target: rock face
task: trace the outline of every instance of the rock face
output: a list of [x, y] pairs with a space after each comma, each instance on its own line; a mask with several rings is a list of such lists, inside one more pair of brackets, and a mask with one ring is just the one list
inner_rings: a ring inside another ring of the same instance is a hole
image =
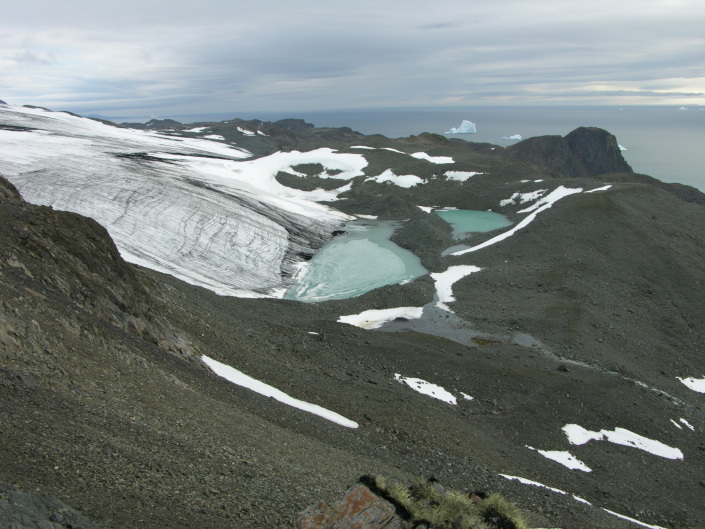
[[16, 490], [0, 482], [0, 527], [15, 529], [60, 529], [64, 528], [81, 529], [100, 529], [102, 527], [89, 520], [73, 509], [55, 499], [28, 494]]
[[398, 517], [392, 504], [374, 494], [365, 485], [357, 485], [347, 491], [342, 499], [330, 506], [322, 502], [311, 506], [301, 513], [298, 523], [298, 529], [403, 529], [405, 526], [402, 520]]
[[556, 136], [541, 136], [528, 139], [506, 148], [506, 152], [516, 159], [551, 168], [567, 177], [586, 177], [609, 173], [629, 173], [633, 172], [631, 168], [623, 158], [615, 137], [605, 130], [593, 127], [579, 127], [564, 137]]

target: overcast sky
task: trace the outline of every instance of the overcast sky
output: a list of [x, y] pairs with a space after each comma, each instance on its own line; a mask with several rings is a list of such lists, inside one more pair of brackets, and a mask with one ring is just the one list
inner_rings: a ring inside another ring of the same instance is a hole
[[323, 0], [0, 0], [0, 99], [12, 104], [31, 104], [81, 113], [111, 116], [159, 116], [242, 111], [295, 111], [373, 107], [568, 104], [652, 104], [685, 105], [705, 104], [705, 0]]

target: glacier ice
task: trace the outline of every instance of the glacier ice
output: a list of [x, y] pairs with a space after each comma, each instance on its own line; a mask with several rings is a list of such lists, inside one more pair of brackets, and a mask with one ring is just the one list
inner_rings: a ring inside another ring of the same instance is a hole
[[307, 192], [281, 186], [274, 178], [277, 172], [301, 163], [321, 163], [325, 168], [343, 171], [336, 178], [351, 178], [358, 175], [367, 162], [362, 155], [338, 153], [328, 148], [304, 153], [279, 153], [250, 161], [251, 153], [220, 141], [164, 135], [155, 132], [121, 128], [65, 113], [11, 106], [0, 108], [0, 157], [0, 172], [12, 182], [27, 201], [92, 217], [107, 229], [125, 260], [169, 274], [224, 295], [265, 295], [286, 285], [302, 257], [313, 254], [349, 216], [315, 201], [336, 199], [336, 191]]
[[463, 120], [461, 124], [458, 128], [453, 127], [445, 134], [456, 134], [475, 133], [477, 132], [475, 123], [468, 120]]

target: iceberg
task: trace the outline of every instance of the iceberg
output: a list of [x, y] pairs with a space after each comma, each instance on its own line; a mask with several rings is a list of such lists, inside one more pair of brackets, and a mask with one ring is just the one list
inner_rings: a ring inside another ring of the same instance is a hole
[[500, 138], [503, 140], [521, 140], [522, 138], [523, 137], [519, 134], [515, 134], [510, 136], [504, 136]]
[[463, 120], [461, 124], [458, 128], [453, 127], [445, 134], [456, 134], [475, 133], [477, 132], [475, 123], [468, 120]]

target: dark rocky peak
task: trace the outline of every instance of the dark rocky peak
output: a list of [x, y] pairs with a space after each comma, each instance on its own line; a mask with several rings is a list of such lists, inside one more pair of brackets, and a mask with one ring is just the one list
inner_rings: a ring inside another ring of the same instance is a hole
[[416, 136], [412, 135], [404, 139], [405, 142], [421, 145], [428, 146], [446, 146], [450, 144], [450, 140], [446, 137], [439, 134], [425, 132]]
[[620, 150], [615, 136], [605, 130], [594, 127], [579, 127], [565, 136], [565, 140], [574, 156], [587, 172], [591, 176], [608, 173], [629, 173], [633, 170], [624, 159]]
[[7, 105], [7, 103], [5, 101], [1, 100], [0, 101], [0, 105]]
[[633, 173], [632, 169], [623, 158], [615, 137], [605, 130], [594, 127], [579, 127], [564, 137], [558, 136], [541, 136], [528, 139], [506, 148], [504, 152], [513, 158], [552, 169], [567, 177], [586, 177], [609, 173]]
[[312, 124], [306, 122], [302, 119], [288, 118], [280, 120], [274, 122], [274, 125], [288, 130], [294, 132], [300, 132], [307, 131], [316, 127]]
[[171, 119], [163, 119], [161, 120], [157, 119], [153, 119], [145, 123], [145, 128], [155, 130], [169, 129], [174, 128], [178, 128], [183, 126], [183, 124], [175, 120]]
[[158, 120], [160, 119], [153, 119], [145, 123], [133, 122], [124, 122], [117, 126], [119, 126], [127, 128], [143, 130], [160, 130], [177, 128], [180, 129], [184, 127], [184, 125], [176, 120], [168, 119]]

